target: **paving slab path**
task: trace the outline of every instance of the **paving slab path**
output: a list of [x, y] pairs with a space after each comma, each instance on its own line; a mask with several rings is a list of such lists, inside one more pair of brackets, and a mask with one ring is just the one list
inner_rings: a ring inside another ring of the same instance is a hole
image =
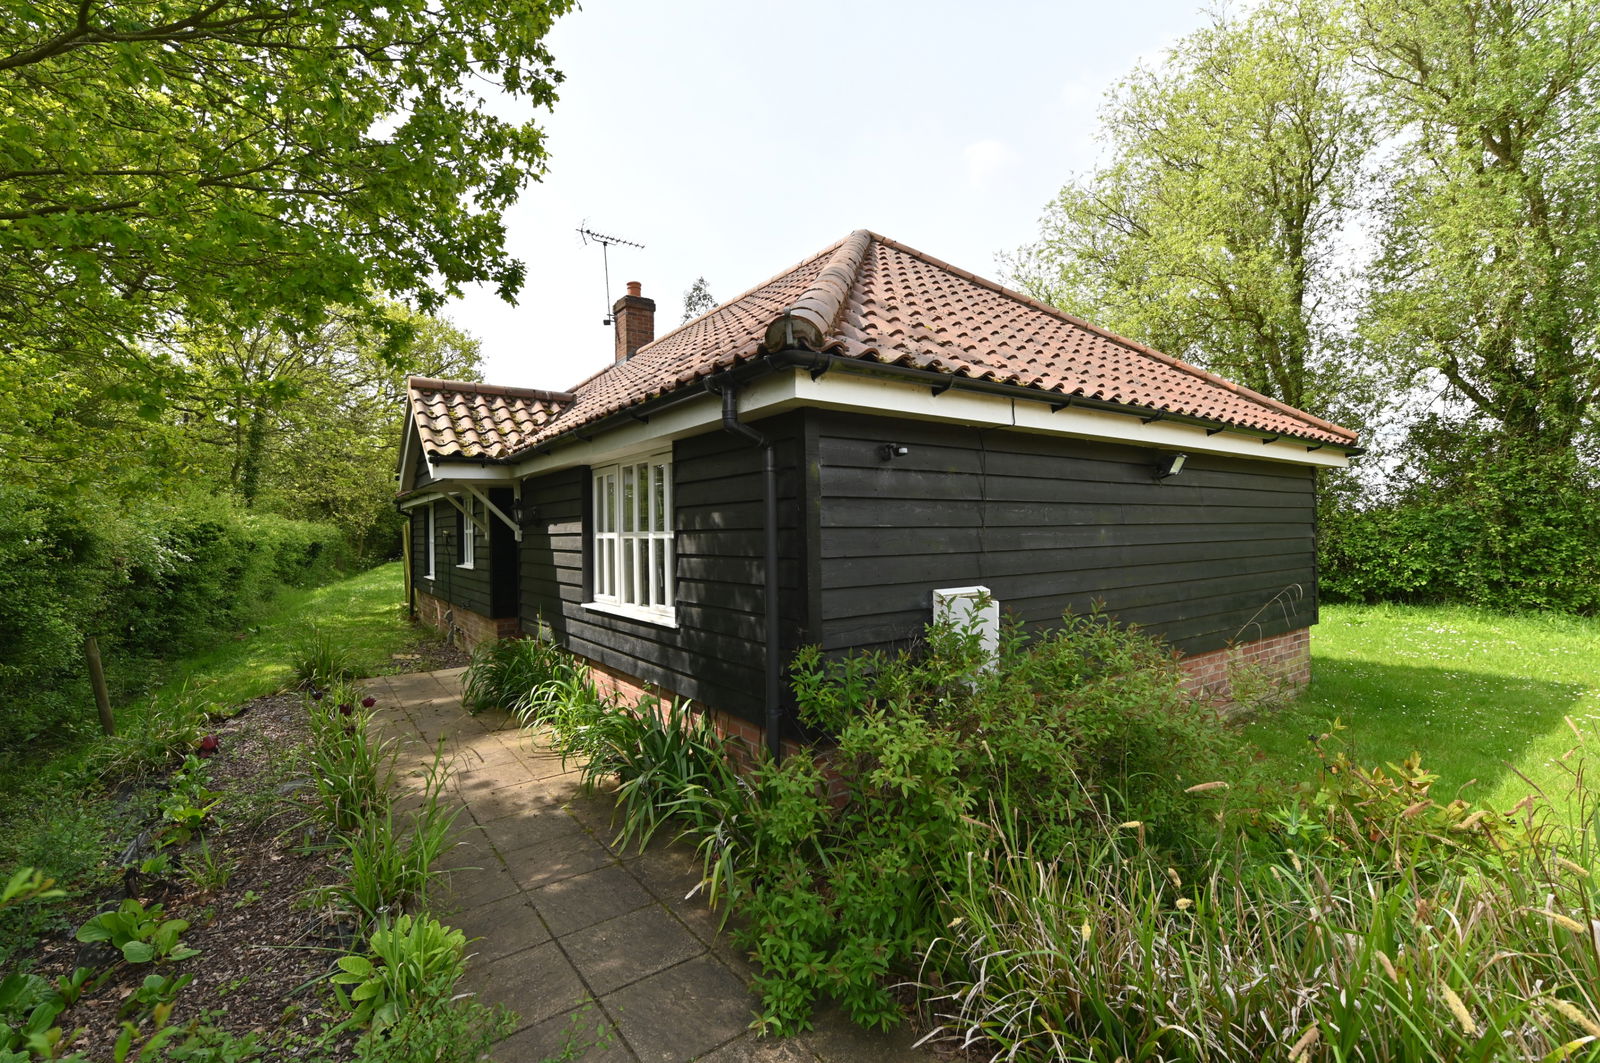
[[805, 1036], [787, 1039], [760, 1038], [748, 1027], [756, 1012], [750, 963], [719, 931], [717, 916], [692, 892], [700, 881], [700, 865], [691, 847], [672, 843], [654, 844], [641, 854], [613, 846], [612, 799], [583, 791], [577, 764], [563, 764], [544, 736], [521, 729], [504, 714], [471, 716], [462, 710], [460, 668], [368, 679], [380, 726], [398, 742], [400, 771], [420, 774], [441, 742], [453, 766], [449, 794], [464, 808], [457, 821], [458, 844], [441, 862], [450, 872], [438, 912], [475, 941], [464, 986], [485, 1001], [502, 1003], [518, 1014], [517, 1027], [494, 1051], [498, 1063], [536, 1063], [548, 1059], [663, 1063], [759, 1061], [763, 1063], [927, 1063], [931, 1055], [911, 1048], [913, 1035], [903, 1029], [882, 1034], [861, 1030], [836, 1011], [823, 1012]]

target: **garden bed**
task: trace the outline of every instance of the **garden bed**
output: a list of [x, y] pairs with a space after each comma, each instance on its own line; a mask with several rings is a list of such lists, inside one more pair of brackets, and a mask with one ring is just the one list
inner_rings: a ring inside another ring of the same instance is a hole
[[[209, 727], [217, 745], [200, 770], [215, 801], [202, 829], [161, 846], [162, 830], [172, 840], [172, 823], [163, 817], [162, 804], [181, 789], [166, 777], [121, 786], [115, 795], [121, 824], [102, 878], [116, 886], [72, 905], [30, 951], [13, 956], [12, 969], [38, 975], [55, 984], [82, 967], [95, 972], [80, 997], [54, 1021], [69, 1035], [59, 1051], [110, 1061], [126, 1020], [135, 1021], [134, 1054], [158, 1026], [153, 1005], [138, 998], [149, 976], [191, 979], [176, 992], [167, 1015], [167, 1028], [210, 1028], [205, 1040], [230, 1047], [194, 1058], [236, 1059], [250, 1037], [266, 1048], [266, 1058], [313, 1050], [318, 1060], [351, 1059], [357, 1031], [329, 1038], [320, 1034], [349, 1014], [332, 997], [326, 980], [338, 957], [361, 946], [358, 922], [313, 899], [316, 890], [337, 884], [345, 872], [340, 855], [311, 824], [318, 794], [309, 776], [310, 725], [304, 694], [293, 691], [256, 698]], [[171, 962], [129, 963], [109, 942], [81, 942], [76, 931], [98, 913], [114, 909], [131, 897], [159, 919], [185, 920], [180, 947], [199, 951]], [[393, 657], [394, 671], [426, 671], [465, 663], [465, 654], [430, 638]]]

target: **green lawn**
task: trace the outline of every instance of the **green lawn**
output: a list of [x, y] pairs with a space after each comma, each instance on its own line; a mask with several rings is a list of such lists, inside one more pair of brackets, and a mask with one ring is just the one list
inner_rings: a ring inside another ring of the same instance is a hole
[[1345, 726], [1346, 751], [1358, 762], [1371, 764], [1399, 760], [1414, 750], [1422, 752], [1424, 766], [1441, 776], [1433, 794], [1446, 799], [1456, 793], [1503, 809], [1521, 798], [1530, 788], [1518, 772], [1542, 786], [1566, 781], [1559, 758], [1579, 744], [1565, 719], [1569, 717], [1589, 735], [1588, 752], [1600, 751], [1600, 619], [1534, 615], [1507, 617], [1468, 607], [1323, 606], [1321, 623], [1313, 629], [1313, 681], [1310, 690], [1287, 710], [1260, 718], [1246, 729], [1249, 737], [1267, 753], [1269, 766], [1288, 776], [1303, 777], [1317, 764], [1306, 740], [1338, 718]]
[[334, 634], [338, 643], [349, 649], [359, 674], [368, 675], [391, 670], [391, 655], [402, 650], [414, 637], [401, 618], [404, 599], [402, 564], [395, 562], [310, 590], [288, 590], [278, 596], [244, 637], [230, 640], [180, 663], [157, 696], [170, 696], [187, 686], [191, 692], [201, 692], [218, 702], [230, 705], [285, 688], [293, 679], [290, 664], [297, 647], [315, 624]]

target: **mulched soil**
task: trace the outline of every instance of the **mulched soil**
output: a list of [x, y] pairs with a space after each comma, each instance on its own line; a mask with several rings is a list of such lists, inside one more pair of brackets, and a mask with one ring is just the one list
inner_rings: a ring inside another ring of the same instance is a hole
[[[303, 773], [308, 732], [301, 694], [292, 691], [255, 699], [213, 727], [220, 745], [208, 762], [213, 790], [225, 794], [204, 837], [213, 864], [229, 868], [225, 882], [202, 887], [180, 869], [163, 876], [125, 875], [122, 888], [74, 916], [75, 927], [97, 911], [116, 907], [128, 895], [164, 907], [164, 917], [190, 921], [182, 941], [200, 954], [164, 968], [125, 965], [107, 944], [79, 944], [68, 930], [42, 940], [31, 962], [18, 965], [53, 980], [80, 966], [113, 970], [107, 982], [85, 995], [58, 1020], [65, 1030], [82, 1029], [70, 1047], [95, 1060], [109, 1060], [122, 1024], [119, 1010], [148, 974], [193, 974], [193, 981], [180, 992], [170, 1020], [178, 1026], [197, 1019], [236, 1034], [258, 1033], [264, 1042], [278, 1046], [297, 1033], [311, 1034], [339, 1018], [324, 979], [337, 956], [354, 942], [353, 927], [313, 900], [316, 888], [340, 881], [340, 870], [318, 838], [308, 837], [304, 824], [315, 790]], [[393, 672], [437, 670], [467, 663], [465, 653], [430, 638], [394, 659]], [[148, 818], [117, 843], [127, 845], [122, 862], [150, 854], [155, 818]], [[197, 839], [173, 862], [192, 868], [204, 862]], [[125, 793], [129, 806], [154, 807], [149, 794]], [[329, 1059], [348, 1058], [349, 1038], [342, 1050], [321, 1053]], [[265, 1058], [284, 1058], [271, 1050]]]

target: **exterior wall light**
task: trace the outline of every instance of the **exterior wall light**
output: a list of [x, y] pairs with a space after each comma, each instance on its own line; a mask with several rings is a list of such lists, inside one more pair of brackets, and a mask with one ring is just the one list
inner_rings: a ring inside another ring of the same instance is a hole
[[1187, 457], [1185, 453], [1179, 452], [1163, 455], [1157, 464], [1156, 477], [1158, 481], [1167, 479], [1180, 473], [1184, 466]]
[[909, 452], [908, 446], [897, 444], [883, 444], [879, 449], [880, 458], [886, 462], [892, 461], [894, 458], [906, 456]]

